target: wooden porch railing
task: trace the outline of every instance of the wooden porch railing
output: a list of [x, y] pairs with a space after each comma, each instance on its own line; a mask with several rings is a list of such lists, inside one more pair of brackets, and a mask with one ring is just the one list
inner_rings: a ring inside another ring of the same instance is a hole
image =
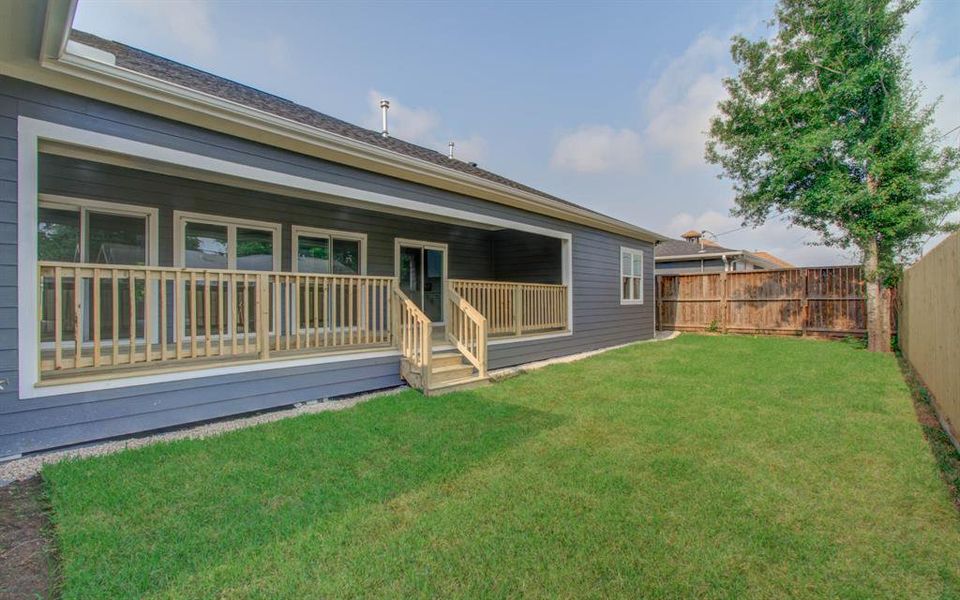
[[457, 293], [451, 286], [447, 292], [449, 306], [447, 328], [447, 338], [478, 371], [480, 377], [487, 377], [487, 319], [475, 308]]
[[451, 289], [471, 305], [487, 319], [489, 335], [521, 335], [525, 333], [542, 332], [567, 329], [569, 324], [568, 317], [568, 292], [567, 285], [501, 282], [494, 281], [450, 279], [449, 284]]
[[431, 370], [432, 348], [432, 323], [429, 317], [408, 297], [395, 285], [392, 298], [395, 305], [393, 312], [395, 319], [394, 330], [397, 340], [397, 345], [403, 357], [409, 361], [410, 365], [419, 371], [423, 389], [428, 389]]
[[40, 261], [40, 377], [60, 372], [91, 373], [107, 368], [180, 365], [198, 359], [268, 359], [273, 354], [392, 344], [389, 294], [395, 280], [391, 277], [352, 276], [65, 263]]

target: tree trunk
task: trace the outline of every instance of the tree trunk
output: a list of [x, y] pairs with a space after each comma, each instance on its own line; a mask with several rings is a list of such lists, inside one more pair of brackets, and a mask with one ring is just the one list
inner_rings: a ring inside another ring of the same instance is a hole
[[890, 352], [890, 334], [889, 324], [883, 324], [886, 313], [881, 279], [879, 275], [879, 260], [877, 239], [870, 239], [864, 249], [864, 273], [866, 280], [866, 299], [867, 321], [868, 349], [874, 352]]

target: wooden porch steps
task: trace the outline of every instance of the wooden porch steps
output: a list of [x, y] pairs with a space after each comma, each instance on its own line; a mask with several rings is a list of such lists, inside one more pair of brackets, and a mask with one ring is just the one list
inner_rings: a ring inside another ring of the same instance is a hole
[[457, 350], [449, 350], [440, 352], [434, 352], [431, 356], [430, 374], [428, 387], [423, 386], [423, 378], [418, 368], [412, 365], [404, 358], [401, 373], [411, 386], [421, 390], [427, 395], [435, 395], [443, 393], [447, 393], [489, 384], [489, 377], [481, 377], [475, 367]]

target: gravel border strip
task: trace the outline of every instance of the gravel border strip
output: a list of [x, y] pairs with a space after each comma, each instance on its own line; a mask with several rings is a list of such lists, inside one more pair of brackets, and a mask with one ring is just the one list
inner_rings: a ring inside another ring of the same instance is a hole
[[[307, 414], [346, 409], [372, 399], [394, 394], [409, 388], [405, 385], [394, 388], [333, 400], [304, 403], [290, 408], [263, 413], [252, 416], [223, 420], [161, 433], [95, 443], [82, 446], [36, 454], [0, 464], [0, 487], [16, 481], [28, 479], [39, 472], [43, 465], [69, 459], [99, 456], [162, 442], [184, 439], [199, 439], [215, 436], [227, 432]], [[569, 363], [617, 349], [640, 344], [670, 340], [678, 336], [680, 332], [658, 332], [654, 338], [526, 364], [497, 370], [490, 372], [491, 380], [498, 381], [554, 364]]]
[[405, 385], [394, 388], [332, 400], [320, 401], [297, 404], [292, 407], [234, 419], [228, 419], [161, 433], [142, 435], [135, 437], [94, 443], [82, 446], [31, 455], [0, 464], [0, 486], [5, 486], [15, 481], [24, 480], [38, 474], [43, 465], [69, 459], [99, 456], [163, 442], [185, 439], [198, 439], [216, 436], [227, 432], [307, 414], [347, 409], [360, 403], [380, 397], [395, 394], [409, 388]]

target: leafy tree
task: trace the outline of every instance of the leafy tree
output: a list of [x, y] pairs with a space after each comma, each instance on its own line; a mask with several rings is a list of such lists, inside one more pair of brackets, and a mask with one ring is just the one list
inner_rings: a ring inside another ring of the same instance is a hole
[[783, 215], [790, 223], [816, 230], [826, 245], [857, 248], [863, 255], [867, 291], [868, 339], [871, 350], [888, 351], [890, 334], [881, 282], [896, 275], [899, 263], [917, 252], [929, 235], [954, 227], [945, 221], [958, 205], [958, 194], [951, 191], [951, 177], [960, 162], [957, 149], [938, 147], [938, 134], [931, 125], [934, 106], [921, 106], [906, 63], [906, 48], [900, 40], [906, 14], [916, 6], [917, 0], [780, 0], [774, 17], [775, 36], [754, 42], [737, 35], [730, 50], [740, 73], [724, 82], [728, 97], [719, 103], [719, 114], [712, 119], [705, 157], [733, 180], [737, 196], [733, 214], [756, 227], [775, 214]]

